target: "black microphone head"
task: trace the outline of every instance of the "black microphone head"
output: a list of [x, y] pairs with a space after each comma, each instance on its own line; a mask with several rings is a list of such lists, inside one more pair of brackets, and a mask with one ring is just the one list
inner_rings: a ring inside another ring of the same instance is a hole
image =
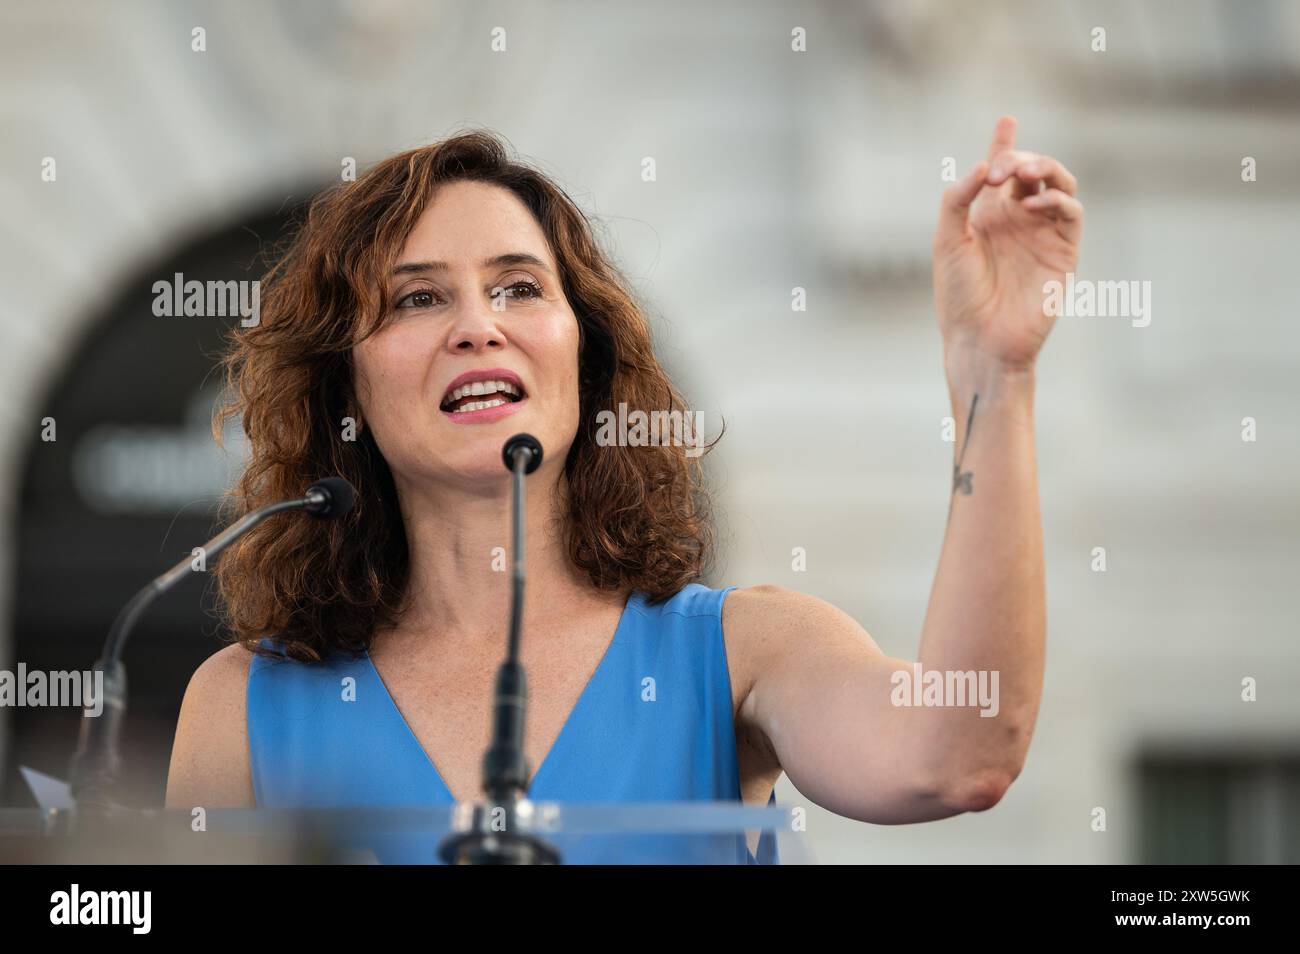
[[304, 509], [323, 519], [338, 519], [347, 514], [355, 504], [356, 494], [352, 485], [345, 479], [336, 476], [322, 479], [311, 485], [307, 491], [307, 496], [317, 498]]
[[514, 460], [517, 452], [523, 450], [529, 452], [529, 458], [524, 470], [525, 474], [531, 474], [541, 465], [543, 453], [540, 442], [530, 434], [520, 433], [508, 439], [503, 448], [503, 459], [507, 470], [514, 472]]

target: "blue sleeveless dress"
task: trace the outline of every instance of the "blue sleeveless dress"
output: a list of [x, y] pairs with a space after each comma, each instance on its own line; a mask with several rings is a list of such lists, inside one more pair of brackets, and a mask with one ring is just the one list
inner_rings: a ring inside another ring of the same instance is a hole
[[[722, 602], [733, 587], [714, 589], [692, 582], [666, 601], [651, 606], [642, 592], [632, 591], [609, 647], [540, 766], [535, 766], [529, 796], [533, 801], [585, 802], [741, 801], [731, 687], [721, 623]], [[259, 808], [453, 806], [454, 798], [392, 699], [368, 655], [337, 654], [320, 664], [254, 655], [248, 677], [246, 710], [253, 788]], [[553, 839], [567, 863], [778, 864], [774, 833], [765, 831], [754, 857], [742, 835], [558, 835]], [[417, 833], [372, 832], [354, 846], [370, 849], [381, 863], [437, 863], [436, 844]], [[264, 638], [261, 644], [275, 650], [277, 642]]]

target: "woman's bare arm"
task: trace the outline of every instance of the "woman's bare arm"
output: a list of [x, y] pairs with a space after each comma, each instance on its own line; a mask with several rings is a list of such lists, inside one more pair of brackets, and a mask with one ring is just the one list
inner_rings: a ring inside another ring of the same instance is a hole
[[[1054, 321], [1045, 308], [1046, 282], [1062, 281], [1075, 267], [1083, 220], [1072, 174], [1052, 157], [1014, 150], [1015, 120], [1005, 116], [996, 128], [989, 157], [945, 192], [934, 244], [936, 301], [956, 433], [948, 524], [918, 648], [920, 673], [937, 673], [943, 685], [939, 705], [908, 705], [917, 676], [913, 661], [886, 657], [856, 621], [820, 600], [772, 586], [736, 591], [723, 610], [728, 639], [742, 649], [748, 687], [739, 712], [742, 727], [766, 737], [781, 765], [801, 792], [836, 813], [878, 823], [922, 821], [996, 805], [1024, 764], [1040, 701], [1045, 657], [1044, 569], [1033, 434], [1035, 359]], [[983, 681], [990, 698], [958, 700], [952, 690], [965, 672]]]

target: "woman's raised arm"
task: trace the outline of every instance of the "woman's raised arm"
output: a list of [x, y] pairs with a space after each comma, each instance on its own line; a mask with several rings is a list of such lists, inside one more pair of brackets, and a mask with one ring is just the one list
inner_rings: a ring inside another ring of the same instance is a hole
[[731, 593], [723, 617], [729, 640], [744, 643], [751, 675], [739, 715], [746, 728], [763, 733], [795, 787], [822, 806], [848, 817], [880, 823], [923, 821], [996, 805], [1023, 765], [1039, 706], [1045, 658], [1044, 566], [1034, 450], [1033, 415], [1036, 358], [1052, 324], [1044, 286], [1074, 271], [1083, 222], [1074, 178], [1056, 159], [1014, 149], [1016, 120], [1005, 116], [997, 125], [988, 157], [945, 191], [934, 243], [934, 286], [956, 436], [948, 524], [915, 661], [885, 657], [855, 620], [818, 599], [771, 586]]

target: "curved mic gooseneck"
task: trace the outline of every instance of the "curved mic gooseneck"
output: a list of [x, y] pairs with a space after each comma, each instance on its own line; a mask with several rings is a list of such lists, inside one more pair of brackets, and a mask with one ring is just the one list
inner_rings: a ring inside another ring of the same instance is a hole
[[[119, 739], [127, 705], [126, 671], [121, 659], [127, 639], [144, 611], [156, 600], [194, 572], [192, 555], [182, 560], [138, 591], [123, 607], [111, 625], [102, 653], [93, 668], [103, 673], [102, 712], [97, 716], [83, 715], [78, 747], [72, 761], [70, 776], [71, 788], [79, 809], [85, 808], [94, 813], [105, 813], [113, 807], [111, 797], [120, 770]], [[355, 491], [347, 481], [338, 477], [329, 477], [313, 484], [302, 498], [278, 502], [249, 513], [200, 548], [205, 563], [265, 519], [281, 512], [302, 509], [322, 519], [337, 519], [350, 511], [355, 501]]]

